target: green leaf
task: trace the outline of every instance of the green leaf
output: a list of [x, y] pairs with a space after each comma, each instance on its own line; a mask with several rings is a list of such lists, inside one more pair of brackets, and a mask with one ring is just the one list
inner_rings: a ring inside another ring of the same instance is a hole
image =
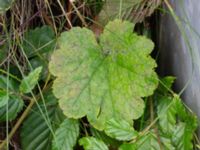
[[174, 132], [172, 140], [174, 144], [176, 147], [176, 149], [181, 150], [193, 150], [193, 145], [191, 141], [193, 137], [194, 130], [189, 128], [188, 126], [189, 126], [188, 124], [184, 123], [179, 123], [176, 127], [174, 131]]
[[40, 74], [42, 70], [42, 67], [39, 67], [37, 68], [30, 73], [29, 74], [29, 75], [25, 77], [22, 81], [20, 85], [20, 91], [23, 93], [30, 93], [35, 86], [38, 82]]
[[65, 119], [57, 130], [56, 129], [55, 136], [53, 142], [53, 150], [73, 150], [74, 145], [75, 146], [77, 139], [79, 135], [79, 124], [78, 120], [70, 119]]
[[119, 150], [137, 150], [136, 147], [136, 145], [134, 144], [125, 143], [123, 144], [119, 147]]
[[[154, 133], [152, 131], [148, 131], [150, 132], [145, 135], [144, 135], [138, 139], [137, 140], [136, 142], [132, 143], [126, 143], [122, 144], [119, 148], [119, 150], [175, 150], [174, 146], [172, 144], [171, 140], [162, 136], [163, 135], [158, 135], [158, 136]], [[178, 148], [177, 150], [179, 150]]]
[[[7, 110], [7, 105], [4, 105], [4, 107], [1, 107], [0, 110], [0, 122], [9, 121], [10, 121], [16, 118], [17, 114], [21, 111], [24, 105], [24, 103], [22, 99], [20, 97], [12, 95], [9, 95], [8, 102], [8, 113]], [[8, 119], [7, 121], [7, 117], [8, 115]]]
[[128, 143], [130, 144], [126, 143], [121, 145], [119, 149], [120, 150], [161, 150], [160, 146], [158, 142], [158, 140], [156, 136], [153, 132], [150, 131], [148, 134], [144, 135], [138, 139], [135, 143]]
[[[40, 77], [41, 75], [40, 79], [41, 77], [41, 80], [45, 81], [48, 75], [48, 63], [44, 62], [49, 60], [44, 60], [46, 61], [43, 60], [39, 57], [35, 57], [31, 59], [30, 58], [30, 63], [32, 68], [35, 69], [38, 67], [42, 66], [42, 69]], [[31, 68], [30, 69], [31, 71]]]
[[149, 132], [148, 134], [143, 136], [136, 142], [137, 146], [137, 150], [161, 150], [161, 148], [158, 142], [158, 140], [156, 136], [153, 132]]
[[[45, 105], [41, 99], [39, 102], [39, 106], [35, 104], [32, 110], [25, 120], [21, 129], [21, 141], [22, 149], [25, 150], [50, 150], [52, 146], [51, 142], [53, 138], [52, 131], [51, 131], [52, 129], [54, 133], [57, 128], [58, 128], [60, 124], [64, 119], [65, 118], [62, 113], [59, 107], [58, 106], [56, 98], [55, 98], [51, 92], [48, 92], [44, 94]], [[41, 112], [40, 110], [42, 110], [42, 114]], [[47, 109], [47, 114], [46, 112]], [[45, 117], [46, 119], [43, 118]], [[48, 123], [49, 125], [46, 124]]]
[[5, 91], [7, 90], [7, 85], [8, 87], [8, 89], [11, 91], [17, 92], [18, 90], [18, 85], [15, 81], [10, 78], [9, 77], [9, 81], [6, 76], [0, 75], [0, 89], [1, 89]]
[[185, 150], [191, 150], [193, 149], [193, 145], [192, 140], [193, 140], [193, 136], [196, 130], [198, 125], [197, 120], [197, 116], [194, 114], [187, 111], [186, 110], [181, 100], [178, 96], [175, 96], [174, 99], [174, 101], [176, 101], [178, 108], [177, 106], [177, 111], [179, 119], [179, 122], [176, 123], [178, 124], [174, 127], [174, 131], [172, 137], [172, 141], [173, 143], [176, 147], [176, 149]]
[[108, 150], [108, 148], [103, 141], [100, 140], [93, 137], [84, 137], [79, 140], [79, 144], [84, 147], [84, 150]]
[[160, 134], [159, 136], [162, 147], [163, 148], [166, 150], [177, 150], [173, 144], [171, 138], [169, 138], [164, 134]]
[[5, 12], [6, 11], [10, 8], [12, 4], [15, 0], [0, 0], [0, 14]]
[[[18, 87], [16, 82], [10, 78], [8, 79], [7, 77], [0, 75], [0, 99], [2, 108], [1, 106], [0, 109], [0, 122], [9, 121], [10, 121], [16, 118], [17, 114], [21, 111], [24, 105], [24, 104], [23, 100], [19, 96], [12, 94], [13, 92], [16, 93], [18, 92]], [[7, 109], [7, 102], [8, 102], [8, 112]], [[7, 88], [9, 93], [8, 95], [7, 94]], [[7, 96], [8, 96], [8, 101], [7, 100]], [[8, 119], [7, 117], [8, 115]]]
[[149, 55], [155, 45], [149, 39], [132, 33], [133, 28], [133, 24], [125, 21], [115, 20], [107, 25], [104, 32], [100, 38], [100, 46], [96, 41], [95, 36], [91, 31], [85, 28], [74, 28], [67, 32], [62, 33], [62, 34], [58, 41], [60, 48], [53, 53], [49, 66], [50, 71], [56, 78], [53, 85], [53, 93], [59, 100], [59, 104], [65, 115], [71, 118], [80, 118], [86, 116], [91, 124], [96, 128], [100, 130], [104, 130], [106, 121], [112, 118], [127, 120], [129, 122], [140, 117], [143, 113], [144, 103], [141, 97], [152, 95], [158, 83], [157, 75], [154, 71], [156, 64], [154, 60]]
[[191, 150], [193, 149], [192, 138], [193, 140], [193, 135], [197, 127], [197, 117], [193, 114], [187, 112], [180, 98], [176, 95], [174, 97], [170, 97], [161, 99], [158, 108], [159, 125], [160, 131], [161, 129], [162, 134], [171, 139], [172, 143], [176, 149], [181, 150]]
[[124, 120], [118, 120], [112, 119], [106, 123], [105, 132], [107, 135], [118, 140], [123, 141], [128, 141], [133, 139], [137, 137], [138, 136], [138, 132], [134, 130], [132, 126], [130, 126], [130, 124]]
[[159, 93], [164, 95], [169, 92], [169, 88], [171, 90], [173, 84], [176, 78], [172, 76], [167, 76], [163, 78], [162, 77], [159, 86], [157, 90]]
[[113, 149], [118, 147], [121, 143], [121, 142], [114, 139], [108, 136], [103, 132], [105, 131], [100, 131], [96, 129], [91, 127], [90, 129], [92, 136], [103, 141], [104, 143], [110, 147], [113, 147]]
[[6, 105], [8, 101], [8, 95], [6, 91], [0, 91], [0, 108]]
[[24, 37], [23, 46], [24, 51], [28, 58], [38, 55], [38, 56], [43, 57], [40, 55], [53, 51], [55, 47], [55, 36], [54, 31], [50, 28], [52, 27], [46, 26], [42, 26], [44, 27], [37, 28], [33, 30], [29, 30], [29, 31], [25, 33]]
[[174, 131], [174, 126], [176, 125], [177, 105], [177, 104], [175, 100], [174, 100], [170, 97], [164, 97], [160, 99], [159, 102], [157, 109], [157, 113], [159, 118], [159, 125], [163, 133], [167, 135], [171, 136]]

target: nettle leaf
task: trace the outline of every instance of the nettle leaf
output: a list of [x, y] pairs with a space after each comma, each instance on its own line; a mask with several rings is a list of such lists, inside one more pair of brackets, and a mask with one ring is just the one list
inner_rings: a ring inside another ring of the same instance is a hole
[[[21, 111], [24, 105], [24, 104], [23, 100], [19, 97], [14, 95], [7, 95], [9, 96], [8, 99], [8, 112], [7, 109], [7, 105], [4, 105], [4, 107], [1, 107], [0, 110], [0, 122], [9, 121], [10, 121], [16, 118], [18, 113]], [[7, 121], [7, 117], [8, 115], [8, 119]]]
[[193, 148], [193, 144], [192, 142], [193, 136], [196, 130], [198, 125], [197, 120], [197, 116], [194, 114], [187, 111], [186, 110], [181, 100], [178, 96], [175, 96], [174, 98], [174, 102], [175, 100], [177, 104], [177, 112], [179, 120], [180, 121], [176, 123], [178, 124], [174, 127], [174, 131], [172, 137], [172, 141], [173, 143], [176, 147], [176, 149], [185, 150], [192, 150]]
[[7, 85], [8, 87], [8, 89], [11, 91], [13, 91], [17, 92], [18, 90], [18, 85], [15, 81], [10, 78], [9, 77], [9, 81], [6, 76], [0, 75], [0, 89], [4, 90], [5, 92], [7, 89]]
[[174, 126], [176, 125], [177, 105], [176, 101], [175, 101], [170, 97], [164, 97], [159, 100], [160, 101], [157, 108], [157, 112], [159, 119], [159, 125], [163, 133], [165, 133], [167, 135], [171, 136], [174, 131]]
[[139, 36], [132, 32], [133, 28], [133, 24], [126, 21], [116, 20], [109, 23], [105, 28], [104, 32], [100, 37], [100, 44], [98, 44], [92, 31], [85, 28], [81, 28], [77, 27], [72, 29], [68, 32], [63, 32], [58, 42], [60, 48], [53, 53], [49, 66], [50, 72], [57, 77], [53, 85], [53, 93], [59, 100], [59, 104], [65, 115], [71, 118], [80, 118], [86, 116], [91, 124], [96, 128], [100, 130], [104, 129], [106, 121], [111, 119], [111, 118], [124, 119], [129, 122], [133, 119], [139, 118], [143, 113], [144, 103], [141, 97], [145, 97], [153, 94], [154, 89], [157, 87], [158, 81], [156, 73], [154, 71], [156, 64], [154, 60], [149, 56], [154, 46], [152, 41], [142, 36]]
[[54, 31], [50, 28], [52, 27], [46, 26], [41, 26], [43, 27], [32, 29], [34, 30], [29, 30], [29, 31], [25, 33], [23, 43], [23, 48], [27, 57], [29, 58], [34, 56], [39, 55], [40, 57], [41, 58], [43, 54], [53, 51], [55, 47], [55, 36]]
[[[186, 123], [182, 123], [182, 122], [178, 124], [175, 128], [173, 136], [172, 141], [176, 148], [176, 149], [181, 150], [193, 150], [193, 145], [191, 141], [192, 141], [194, 132], [196, 128], [197, 127], [193, 128], [190, 128], [194, 126], [191, 125]], [[190, 123], [193, 124], [193, 122]]]
[[161, 129], [162, 134], [171, 139], [172, 143], [176, 149], [185, 150], [191, 150], [193, 149], [192, 138], [193, 140], [193, 135], [197, 127], [197, 117], [193, 114], [187, 112], [180, 98], [176, 95], [174, 97], [170, 97], [161, 99], [158, 108], [159, 125], [160, 131]]
[[15, 0], [0, 0], [0, 14], [5, 12], [6, 11], [10, 8], [12, 4]]
[[149, 133], [143, 136], [136, 142], [137, 148], [137, 150], [161, 150], [161, 148], [158, 142], [158, 138], [153, 132], [149, 132]]
[[130, 126], [130, 124], [124, 120], [118, 120], [112, 119], [106, 123], [105, 132], [105, 133], [111, 137], [121, 141], [128, 141], [133, 139], [137, 137], [138, 136], [138, 132], [134, 130], [132, 126]]
[[[0, 75], [0, 99], [1, 103], [0, 112], [0, 122], [9, 121], [10, 121], [16, 118], [17, 114], [21, 111], [24, 105], [24, 104], [23, 100], [18, 96], [11, 93], [16, 92], [18, 91], [18, 87], [16, 82], [13, 80], [9, 78], [8, 80], [7, 77]], [[8, 103], [8, 112], [7, 109], [7, 101]]]
[[[39, 100], [39, 106], [35, 104], [32, 109], [32, 110], [25, 120], [23, 124], [20, 132], [22, 149], [25, 150], [50, 150], [52, 147], [51, 142], [53, 138], [53, 136], [52, 132], [56, 132], [55, 131], [59, 126], [65, 118], [65, 117], [59, 107], [58, 108], [57, 100], [50, 91], [44, 94], [45, 105], [42, 100]], [[45, 117], [46, 119], [43, 118]]]
[[6, 91], [0, 91], [0, 108], [6, 105], [8, 101], [8, 95]]
[[144, 135], [138, 139], [137, 140], [136, 142], [132, 143], [125, 143], [120, 146], [119, 150], [161, 150], [161, 148], [158, 142], [158, 138], [157, 137], [154, 133], [150, 131], [150, 132], [145, 135]]
[[162, 147], [162, 150], [164, 148], [166, 150], [177, 150], [172, 141], [171, 138], [167, 137], [165, 134], [160, 134], [159, 136]]
[[75, 146], [77, 139], [79, 135], [79, 124], [78, 120], [70, 119], [65, 119], [57, 130], [56, 129], [55, 136], [53, 142], [53, 150], [73, 150], [74, 145]]
[[84, 150], [108, 150], [108, 148], [103, 141], [100, 140], [93, 137], [84, 137], [79, 140], [79, 144], [84, 147]]
[[38, 82], [40, 74], [42, 70], [42, 67], [39, 67], [37, 68], [31, 72], [30, 72], [28, 76], [25, 77], [22, 81], [20, 85], [20, 91], [23, 93], [30, 93], [34, 87], [35, 87]]
[[163, 135], [157, 135], [152, 131], [148, 131], [150, 132], [140, 137], [133, 143], [126, 143], [122, 144], [119, 148], [119, 150], [164, 150], [162, 149], [167, 150], [175, 150], [175, 148], [172, 144], [171, 140], [162, 136]]

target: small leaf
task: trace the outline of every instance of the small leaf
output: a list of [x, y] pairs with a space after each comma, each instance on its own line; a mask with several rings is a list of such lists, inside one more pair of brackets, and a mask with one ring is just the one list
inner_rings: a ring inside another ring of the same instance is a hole
[[[8, 113], [7, 110], [7, 105], [4, 105], [6, 106], [0, 108], [0, 122], [9, 121], [11, 121], [16, 118], [17, 114], [21, 111], [24, 105], [24, 103], [22, 99], [20, 97], [12, 95], [9, 95], [8, 104]], [[8, 115], [8, 119], [7, 121], [7, 117]]]
[[[52, 147], [51, 143], [53, 138], [52, 132], [54, 132], [58, 128], [60, 124], [65, 118], [62, 112], [58, 106], [56, 98], [55, 98], [51, 92], [50, 90], [49, 92], [45, 93], [44, 95], [45, 105], [42, 100], [39, 100], [39, 106], [35, 104], [32, 109], [32, 110], [25, 120], [23, 124], [20, 132], [22, 149], [25, 150], [50, 150]], [[45, 116], [46, 120], [44, 118]]]
[[0, 14], [5, 12], [6, 11], [10, 8], [12, 4], [15, 0], [0, 0]]
[[172, 76], [168, 76], [160, 79], [162, 80], [160, 81], [161, 83], [160, 82], [159, 86], [157, 90], [159, 93], [164, 95], [169, 92], [169, 88], [171, 90], [173, 84], [176, 78]]
[[55, 136], [53, 142], [53, 150], [73, 150], [74, 145], [75, 146], [77, 139], [79, 135], [79, 124], [78, 120], [70, 119], [65, 119], [57, 130], [56, 129]]
[[39, 67], [37, 68], [30, 73], [29, 74], [28, 76], [23, 79], [20, 85], [20, 91], [23, 93], [30, 93], [37, 83], [39, 79], [39, 76], [42, 70], [42, 67]]
[[128, 141], [133, 139], [137, 137], [138, 136], [138, 132], [134, 130], [132, 126], [130, 126], [130, 124], [124, 120], [120, 120], [120, 121], [118, 120], [112, 119], [106, 123], [105, 133], [109, 136], [118, 140], [124, 141]]
[[84, 150], [108, 150], [108, 148], [103, 141], [100, 140], [93, 137], [84, 137], [79, 140], [79, 144], [84, 147]]
[[113, 118], [122, 119], [130, 122], [134, 119], [138, 119], [143, 114], [144, 108], [144, 103], [142, 98], [153, 94], [154, 91], [158, 84], [157, 76], [154, 70], [156, 63], [149, 55], [153, 49], [154, 45], [152, 41], [144, 37], [136, 35], [133, 31], [133, 24], [126, 21], [116, 20], [109, 23], [105, 28], [104, 32], [100, 37], [100, 42], [98, 43], [93, 32], [85, 28], [73, 28], [68, 32], [63, 32], [58, 41], [59, 49], [53, 53], [49, 66], [49, 70], [56, 78], [53, 85], [53, 93], [59, 100], [59, 104], [65, 115], [70, 118], [81, 118], [86, 116], [92, 126], [100, 130], [104, 130], [106, 121]]
[[[44, 60], [39, 57], [35, 57], [31, 59], [30, 62], [32, 68], [35, 69], [38, 67], [42, 66], [41, 76], [40, 74], [40, 76], [41, 80], [45, 81], [48, 75], [48, 63], [45, 61], [49, 61], [47, 60], [48, 59]], [[31, 71], [31, 68], [30, 69]]]

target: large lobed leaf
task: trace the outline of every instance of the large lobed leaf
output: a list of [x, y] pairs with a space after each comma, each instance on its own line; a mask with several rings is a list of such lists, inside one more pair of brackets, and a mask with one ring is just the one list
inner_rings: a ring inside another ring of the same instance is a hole
[[59, 39], [59, 49], [53, 53], [49, 66], [50, 71], [56, 78], [53, 85], [53, 93], [59, 100], [59, 104], [65, 115], [71, 118], [80, 118], [86, 116], [91, 124], [96, 128], [101, 130], [105, 128], [106, 121], [112, 118], [120, 119], [124, 119], [129, 122], [133, 119], [137, 119], [142, 115], [144, 107], [144, 103], [141, 97], [145, 97], [151, 95], [156, 87], [158, 82], [156, 73], [154, 71], [156, 64], [154, 60], [149, 56], [154, 46], [152, 41], [142, 36], [139, 36], [132, 32], [134, 25], [126, 21], [116, 20], [109, 23], [105, 28], [104, 32], [100, 37], [100, 41], [98, 45], [93, 32], [85, 28], [73, 28], [68, 32], [64, 32]]

